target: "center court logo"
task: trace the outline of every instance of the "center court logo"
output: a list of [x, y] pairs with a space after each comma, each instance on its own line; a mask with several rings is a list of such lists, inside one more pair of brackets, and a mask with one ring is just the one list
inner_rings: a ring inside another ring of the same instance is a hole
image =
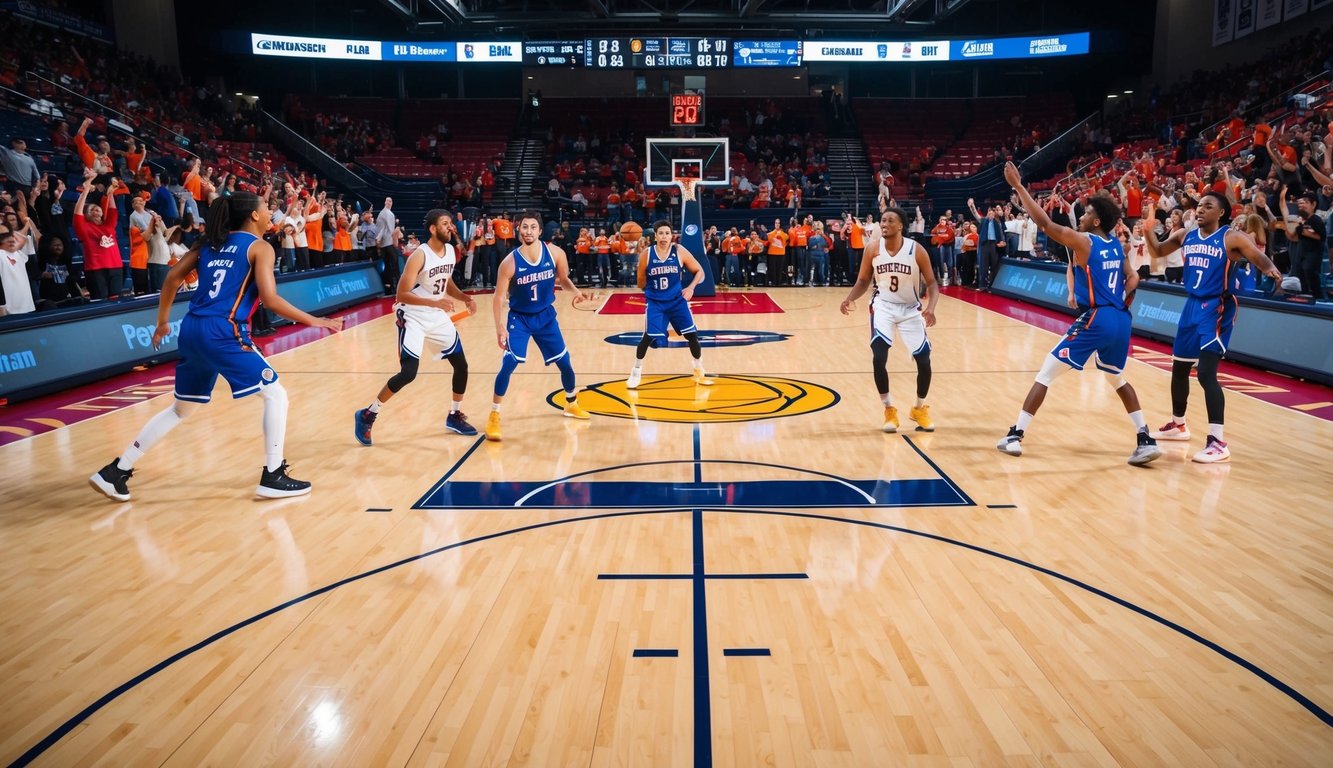
[[[646, 375], [637, 389], [629, 391], [623, 379], [594, 384], [577, 393], [579, 406], [597, 415], [671, 423], [719, 423], [752, 421], [814, 413], [831, 407], [839, 402], [840, 396], [833, 390], [813, 383], [778, 377], [755, 375], [715, 375], [712, 387], [698, 387], [688, 373], [662, 376]], [[564, 408], [564, 391], [558, 390], [548, 395], [547, 402], [556, 408]]]

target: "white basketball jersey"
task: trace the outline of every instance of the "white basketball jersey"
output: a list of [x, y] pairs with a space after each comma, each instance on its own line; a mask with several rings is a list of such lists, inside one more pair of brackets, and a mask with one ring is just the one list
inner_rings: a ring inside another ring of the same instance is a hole
[[424, 262], [412, 291], [416, 295], [428, 298], [437, 298], [444, 295], [448, 284], [456, 265], [456, 255], [452, 244], [445, 243], [443, 254], [436, 254], [428, 242], [421, 245], [418, 251], [424, 254]]
[[915, 307], [920, 303], [920, 276], [916, 259], [918, 244], [909, 238], [904, 237], [901, 249], [896, 252], [889, 252], [882, 237], [879, 241], [879, 250], [872, 263], [875, 291], [874, 302], [881, 304], [897, 304]]

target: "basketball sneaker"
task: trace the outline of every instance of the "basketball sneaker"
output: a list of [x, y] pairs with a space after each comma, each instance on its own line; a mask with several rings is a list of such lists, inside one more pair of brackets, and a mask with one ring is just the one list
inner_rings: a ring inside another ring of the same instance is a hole
[[886, 433], [896, 433], [899, 427], [899, 420], [896, 408], [892, 406], [886, 406], [884, 410], [884, 422], [882, 426], [882, 431]]
[[262, 470], [260, 483], [256, 490], [256, 495], [265, 498], [281, 498], [305, 495], [311, 491], [311, 483], [307, 481], [301, 481], [290, 477], [287, 473], [289, 466], [284, 460], [277, 469], [270, 472], [266, 467]]
[[1150, 436], [1146, 430], [1137, 433], [1137, 446], [1128, 461], [1129, 465], [1140, 466], [1148, 464], [1161, 456], [1162, 452], [1156, 443], [1155, 439]]
[[695, 385], [709, 386], [714, 385], [714, 380], [707, 378], [703, 368], [698, 368], [693, 370], [692, 379]]
[[946, 276], [941, 279], [941, 287], [949, 287], [950, 283], [950, 278]]
[[564, 416], [571, 418], [586, 420], [590, 419], [590, 414], [579, 405], [576, 400], [567, 400], [564, 407]]
[[909, 413], [910, 418], [917, 423], [916, 431], [934, 432], [934, 425], [929, 413], [929, 405], [924, 405], [920, 407], [913, 407]]
[[1178, 423], [1172, 420], [1155, 432], [1151, 433], [1151, 437], [1157, 440], [1180, 441], [1188, 441], [1191, 437], [1191, 433], [1185, 423]]
[[461, 435], [470, 436], [475, 436], [479, 431], [467, 421], [465, 415], [460, 411], [456, 411], [449, 414], [445, 423], [446, 428]]
[[628, 389], [636, 389], [641, 382], [642, 376], [642, 369], [638, 367], [633, 368], [628, 377], [626, 384]]
[[127, 483], [128, 479], [132, 476], [133, 470], [122, 470], [118, 468], [118, 457], [89, 478], [89, 484], [96, 490], [113, 500], [120, 501], [127, 501], [131, 498]]
[[500, 422], [500, 412], [492, 410], [489, 414], [485, 428], [485, 436], [488, 441], [501, 441]]
[[1209, 434], [1207, 440], [1206, 447], [1193, 456], [1193, 461], [1199, 463], [1212, 463], [1227, 462], [1230, 458], [1229, 448], [1227, 443]]
[[997, 449], [1013, 456], [1022, 456], [1022, 451], [1021, 442], [1024, 436], [1024, 431], [1016, 429], [1016, 426], [1011, 426], [1009, 433], [996, 444]]
[[354, 435], [357, 441], [364, 446], [368, 446], [372, 445], [371, 431], [377, 415], [367, 409], [356, 410], [354, 421]]

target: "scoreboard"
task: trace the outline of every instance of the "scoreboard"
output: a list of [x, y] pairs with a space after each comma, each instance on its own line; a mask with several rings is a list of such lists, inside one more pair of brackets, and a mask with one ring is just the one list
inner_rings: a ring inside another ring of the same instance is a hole
[[670, 125], [675, 126], [699, 126], [704, 125], [704, 98], [702, 93], [675, 93], [670, 95]]
[[584, 44], [584, 65], [590, 68], [611, 69], [716, 69], [731, 66], [730, 39], [720, 37], [629, 37], [625, 38], [599, 38], [587, 39]]

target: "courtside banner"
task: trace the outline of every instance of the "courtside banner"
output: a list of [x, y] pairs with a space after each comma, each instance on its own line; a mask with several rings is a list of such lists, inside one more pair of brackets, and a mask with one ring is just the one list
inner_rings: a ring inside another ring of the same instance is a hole
[[287, 35], [251, 33], [252, 53], [257, 55], [304, 58], [376, 61], [381, 60], [381, 41], [300, 37]]

